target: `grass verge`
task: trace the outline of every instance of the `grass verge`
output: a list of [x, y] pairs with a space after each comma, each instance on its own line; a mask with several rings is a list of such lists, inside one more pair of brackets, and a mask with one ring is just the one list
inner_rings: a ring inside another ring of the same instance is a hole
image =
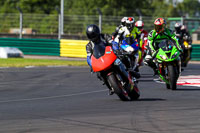
[[74, 61], [64, 60], [48, 59], [32, 59], [16, 58], [9, 58], [7, 59], [0, 59], [0, 67], [18, 67], [35, 66], [87, 66], [87, 62], [85, 61]]

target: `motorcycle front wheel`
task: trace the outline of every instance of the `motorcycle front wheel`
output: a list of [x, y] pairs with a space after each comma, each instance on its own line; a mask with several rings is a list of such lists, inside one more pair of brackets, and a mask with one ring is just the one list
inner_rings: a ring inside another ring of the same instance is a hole
[[110, 74], [107, 78], [108, 81], [110, 85], [114, 90], [114, 93], [118, 95], [118, 97], [123, 101], [127, 101], [131, 99], [128, 97], [128, 93], [123, 89], [123, 87], [120, 82], [116, 77], [114, 74]]
[[172, 90], [176, 90], [177, 88], [177, 84], [176, 86], [177, 80], [177, 71], [176, 73], [177, 68], [176, 67], [172, 65], [168, 65], [168, 75], [169, 79], [170, 87]]
[[166, 83], [166, 87], [167, 89], [171, 89], [170, 86], [170, 84]]
[[135, 82], [134, 87], [132, 90], [131, 89], [129, 93], [128, 91], [129, 97], [130, 95], [131, 100], [136, 100], [140, 97], [140, 93], [137, 85]]

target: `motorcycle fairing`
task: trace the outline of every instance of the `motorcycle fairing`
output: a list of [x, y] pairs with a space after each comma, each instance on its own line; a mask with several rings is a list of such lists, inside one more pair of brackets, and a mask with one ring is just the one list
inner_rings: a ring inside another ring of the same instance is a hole
[[128, 44], [125, 40], [123, 40], [121, 45], [120, 46], [122, 49], [126, 51], [131, 47], [135, 50], [133, 51], [137, 51], [139, 48], [137, 42], [135, 40], [132, 44]]
[[[104, 54], [102, 54], [102, 51], [98, 51], [101, 52], [101, 56], [98, 58], [96, 58], [93, 54], [91, 57], [92, 67], [94, 72], [97, 72], [108, 69], [114, 62], [117, 58], [117, 57], [114, 53], [111, 47], [112, 46], [106, 46], [105, 49]], [[97, 50], [96, 51], [97, 53]]]
[[172, 44], [174, 43], [170, 44], [165, 43], [165, 41], [164, 41], [160, 43], [159, 46], [158, 52], [156, 56], [156, 57], [159, 61], [160, 62], [164, 61], [166, 62], [170, 62], [178, 58], [180, 54], [180, 53], [176, 47], [175, 45]]

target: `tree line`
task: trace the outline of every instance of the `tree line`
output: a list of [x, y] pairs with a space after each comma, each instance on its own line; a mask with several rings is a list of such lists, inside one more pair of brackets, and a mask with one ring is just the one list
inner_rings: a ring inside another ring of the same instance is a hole
[[[64, 0], [64, 13], [68, 15], [96, 15], [98, 14], [97, 9], [98, 8], [102, 11], [103, 15], [112, 16], [134, 16], [140, 14], [144, 16], [150, 16], [157, 17], [155, 16], [170, 17], [188, 16], [192, 17], [196, 16], [199, 17], [200, 15], [200, 1], [198, 0]], [[17, 8], [17, 7], [22, 9], [23, 13], [48, 14], [57, 14], [56, 8], [59, 9], [60, 7], [60, 1], [62, 0], [1, 0], [0, 3], [1, 7], [0, 9], [0, 13], [17, 13], [19, 12]]]

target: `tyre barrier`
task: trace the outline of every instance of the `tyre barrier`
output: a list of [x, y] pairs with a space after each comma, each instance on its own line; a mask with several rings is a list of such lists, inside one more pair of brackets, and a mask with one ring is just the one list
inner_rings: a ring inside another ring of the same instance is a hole
[[87, 55], [86, 50], [86, 45], [88, 42], [89, 41], [79, 40], [71, 40], [61, 39], [60, 42], [60, 56], [65, 57], [73, 57], [86, 58]]

